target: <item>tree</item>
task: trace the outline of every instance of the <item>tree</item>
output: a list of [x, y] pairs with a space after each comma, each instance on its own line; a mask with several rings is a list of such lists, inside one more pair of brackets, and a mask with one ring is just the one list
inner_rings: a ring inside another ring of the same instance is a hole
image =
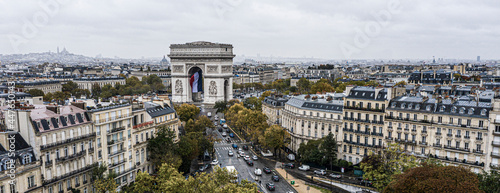
[[310, 89], [310, 84], [309, 80], [308, 80], [305, 78], [301, 78], [297, 83], [298, 90], [303, 93], [307, 93]]
[[217, 108], [216, 113], [224, 113], [228, 108], [228, 102], [223, 100], [215, 102], [214, 107], [216, 110]]
[[42, 90], [38, 89], [30, 89], [27, 93], [33, 96], [34, 97], [40, 96], [44, 96], [44, 92]]
[[186, 133], [195, 132], [203, 132], [207, 129], [205, 128], [215, 128], [215, 127], [211, 120], [207, 117], [203, 115], [203, 116], [198, 117], [196, 120], [191, 119], [186, 122], [185, 129]]
[[243, 102], [243, 103], [245, 107], [245, 108], [253, 110], [258, 110], [260, 111], [262, 107], [262, 101], [258, 98], [254, 97], [250, 97], [246, 99]]
[[332, 92], [336, 90], [329, 84], [325, 82], [316, 82], [318, 83], [314, 83], [311, 88], [311, 93], [315, 93]]
[[190, 177], [186, 180], [184, 176], [173, 167], [167, 164], [163, 164], [155, 177], [143, 172], [139, 173], [134, 184], [134, 192], [159, 192], [182, 193], [186, 192], [195, 193], [209, 193], [207, 192], [224, 193], [240, 192], [249, 193], [254, 193], [259, 192], [255, 183], [251, 183], [244, 178], [240, 183], [231, 183], [231, 177], [233, 174], [228, 172], [226, 168], [214, 167], [213, 173], [208, 173], [202, 172], [194, 178], [195, 177]]
[[71, 96], [69, 92], [64, 92], [58, 91], [53, 93], [52, 92], [52, 96], [55, 101], [59, 104], [63, 104], [65, 103], [63, 102]]
[[301, 162], [306, 163], [314, 163], [320, 165], [322, 161], [323, 157], [323, 156], [319, 148], [318, 148], [321, 144], [322, 143], [322, 139], [317, 139], [319, 140], [310, 140], [306, 143], [301, 143], [299, 146], [298, 152], [297, 152], [300, 157]]
[[94, 96], [98, 96], [101, 92], [101, 88], [99, 84], [95, 83], [92, 85], [91, 91], [93, 95]]
[[372, 153], [363, 159], [360, 164], [362, 170], [365, 172], [363, 176], [366, 179], [372, 180], [374, 187], [381, 191], [393, 180], [393, 175], [402, 173], [411, 168], [416, 167], [420, 165], [419, 161], [412, 155], [408, 155], [399, 144], [389, 144], [387, 148], [379, 155]]
[[180, 157], [176, 153], [176, 146], [174, 142], [176, 137], [175, 133], [164, 126], [156, 128], [158, 129], [156, 136], [153, 136], [152, 139], [148, 140], [147, 151], [150, 152], [149, 156], [151, 161], [150, 162], [154, 165], [159, 166], [164, 163], [170, 163], [174, 166], [178, 168], [181, 163]]
[[267, 128], [264, 132], [264, 134], [260, 136], [260, 142], [266, 147], [273, 149], [276, 156], [276, 150], [284, 147], [287, 145], [285, 139], [289, 139], [290, 135], [285, 129], [278, 125], [272, 125], [271, 127]]
[[72, 81], [68, 81], [67, 83], [62, 85], [62, 91], [64, 92], [68, 92], [73, 93], [77, 88], [78, 90], [78, 85]]
[[479, 189], [480, 189], [487, 193], [496, 193], [500, 192], [500, 175], [497, 171], [493, 170], [489, 171], [491, 172], [485, 172], [478, 174], [479, 185]]
[[107, 170], [107, 166], [103, 165], [100, 165], [100, 166], [92, 168], [91, 173], [91, 180], [94, 187], [98, 193], [114, 193], [118, 192], [116, 190], [118, 186], [113, 178], [117, 177], [116, 174], [112, 173], [108, 173], [107, 177], [104, 175]]
[[[401, 174], [396, 174], [393, 181], [385, 188], [383, 192], [392, 193], [392, 192], [399, 193], [422, 192], [436, 193], [447, 192], [458, 192], [477, 193], [484, 192], [479, 189], [479, 181], [475, 174], [468, 169], [463, 167], [449, 166], [439, 166], [424, 164], [424, 166], [412, 168]], [[495, 184], [499, 184], [497, 180]]]
[[332, 169], [333, 163], [333, 161], [336, 160], [337, 156], [337, 143], [333, 134], [331, 133], [330, 132], [327, 136], [323, 137], [323, 139], [320, 148], [319, 146], [320, 151], [324, 156], [324, 163], [328, 163]]
[[194, 119], [200, 112], [200, 108], [197, 107], [193, 104], [189, 104], [185, 103], [180, 105], [175, 105], [174, 107], [178, 115], [180, 120], [186, 122], [190, 119]]
[[462, 76], [460, 74], [456, 73], [454, 74], [453, 75], [453, 76], [456, 81], [460, 81], [460, 80]]
[[262, 102], [264, 99], [272, 94], [272, 91], [267, 91], [263, 92], [259, 98]]
[[395, 84], [395, 86], [396, 86], [403, 85], [401, 86], [407, 85], [406, 81], [401, 81]]

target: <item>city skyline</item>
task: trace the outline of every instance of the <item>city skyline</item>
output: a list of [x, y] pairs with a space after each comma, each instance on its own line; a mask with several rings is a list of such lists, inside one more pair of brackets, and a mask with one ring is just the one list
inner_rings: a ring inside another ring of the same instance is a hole
[[496, 36], [500, 35], [494, 17], [500, 7], [497, 2], [436, 2], [430, 1], [408, 2], [398, 1], [322, 2], [306, 3], [298, 1], [254, 2], [214, 0], [202, 2], [169, 2], [153, 1], [146, 3], [131, 1], [112, 2], [88, 1], [65, 2], [53, 1], [29, 4], [9, 1], [0, 2], [5, 11], [0, 14], [6, 20], [0, 28], [3, 43], [0, 47], [0, 53], [6, 54], [54, 51], [57, 46], [65, 47], [72, 52], [88, 56], [96, 56], [129, 58], [158, 57], [165, 55], [169, 52], [169, 45], [197, 41], [205, 41], [234, 44], [236, 55], [270, 55], [284, 57], [309, 57], [340, 60], [345, 59], [413, 59], [438, 57], [443, 58], [469, 59], [473, 60], [479, 55], [483, 60], [498, 59], [494, 52], [500, 43]]

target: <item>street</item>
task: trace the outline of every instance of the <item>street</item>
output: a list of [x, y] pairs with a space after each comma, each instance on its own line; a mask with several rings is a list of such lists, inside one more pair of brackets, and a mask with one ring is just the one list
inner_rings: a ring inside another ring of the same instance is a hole
[[[237, 153], [238, 149], [233, 149], [232, 144], [237, 144], [239, 149], [243, 145], [249, 145], [249, 143], [243, 143], [235, 137], [236, 138], [230, 138], [232, 142], [228, 142], [225, 140], [227, 137], [223, 138], [221, 134], [217, 129], [213, 131], [217, 133], [217, 137], [221, 141], [217, 141], [214, 145], [216, 156], [220, 163], [222, 167], [231, 166], [235, 167], [238, 173], [238, 180], [246, 179], [251, 182], [255, 182], [255, 176], [254, 171], [257, 167], [262, 170], [265, 166], [272, 170], [274, 166], [268, 166], [264, 164], [258, 160], [253, 160], [254, 166], [250, 166], [244, 161], [243, 157], [238, 158]], [[270, 192], [266, 187], [265, 189], [265, 184], [269, 182], [273, 182], [271, 178], [273, 175], [273, 173], [269, 174], [262, 173], [262, 175], [258, 177], [261, 181], [260, 185], [257, 181], [258, 189], [264, 192]], [[280, 178], [280, 182], [274, 182], [276, 190], [276, 192], [287, 192], [289, 191], [294, 192], [293, 188], [290, 187], [285, 180]], [[251, 158], [254, 154], [250, 150], [244, 151], [246, 155], [250, 155]], [[228, 150], [232, 150], [234, 154], [233, 156], [228, 156]]]

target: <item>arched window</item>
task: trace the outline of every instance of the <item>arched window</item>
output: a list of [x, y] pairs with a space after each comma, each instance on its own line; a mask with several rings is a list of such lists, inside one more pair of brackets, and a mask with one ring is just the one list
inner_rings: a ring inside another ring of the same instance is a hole
[[427, 105], [426, 108], [427, 111], [431, 111], [431, 105]]
[[401, 104], [401, 109], [404, 109], [406, 106], [406, 104], [404, 103]]
[[408, 106], [408, 109], [412, 109], [413, 106], [411, 102]]
[[417, 104], [415, 107], [416, 110], [419, 110], [420, 108], [420, 104]]
[[486, 109], [482, 109], [481, 111], [481, 115], [484, 116], [486, 116], [487, 110]]
[[470, 115], [474, 114], [474, 108], [470, 108], [468, 111], [469, 116]]
[[457, 107], [453, 106], [452, 109], [452, 113], [456, 113]]
[[392, 108], [395, 108], [397, 104], [395, 103], [397, 102], [393, 102], [392, 104]]
[[463, 107], [461, 107], [459, 111], [460, 114], [464, 114], [465, 112], [465, 108]]
[[440, 108], [440, 112], [444, 112], [446, 107], [445, 106], [441, 106]]

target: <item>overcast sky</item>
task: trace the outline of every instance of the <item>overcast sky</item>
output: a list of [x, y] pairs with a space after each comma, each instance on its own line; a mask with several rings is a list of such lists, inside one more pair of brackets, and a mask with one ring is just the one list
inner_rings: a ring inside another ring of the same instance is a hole
[[49, 7], [48, 11], [39, 2], [58, 2], [54, 0], [27, 1], [0, 0], [0, 53], [4, 54], [55, 51], [57, 46], [66, 47], [69, 52], [91, 56], [101, 54], [106, 57], [116, 56], [125, 58], [158, 57], [168, 54], [170, 44], [198, 41], [207, 41], [233, 44], [235, 54], [253, 56], [259, 54], [263, 56], [309, 57], [333, 59], [405, 59], [451, 58], [474, 59], [479, 55], [484, 59], [498, 59], [500, 51], [500, 1], [442, 0], [397, 1], [393, 0], [364, 1], [360, 0], [338, 1], [329, 0], [315, 1], [293, 0], [185, 0], [169, 1], [165, 0], [151, 1], [109, 0], [68, 0]]

